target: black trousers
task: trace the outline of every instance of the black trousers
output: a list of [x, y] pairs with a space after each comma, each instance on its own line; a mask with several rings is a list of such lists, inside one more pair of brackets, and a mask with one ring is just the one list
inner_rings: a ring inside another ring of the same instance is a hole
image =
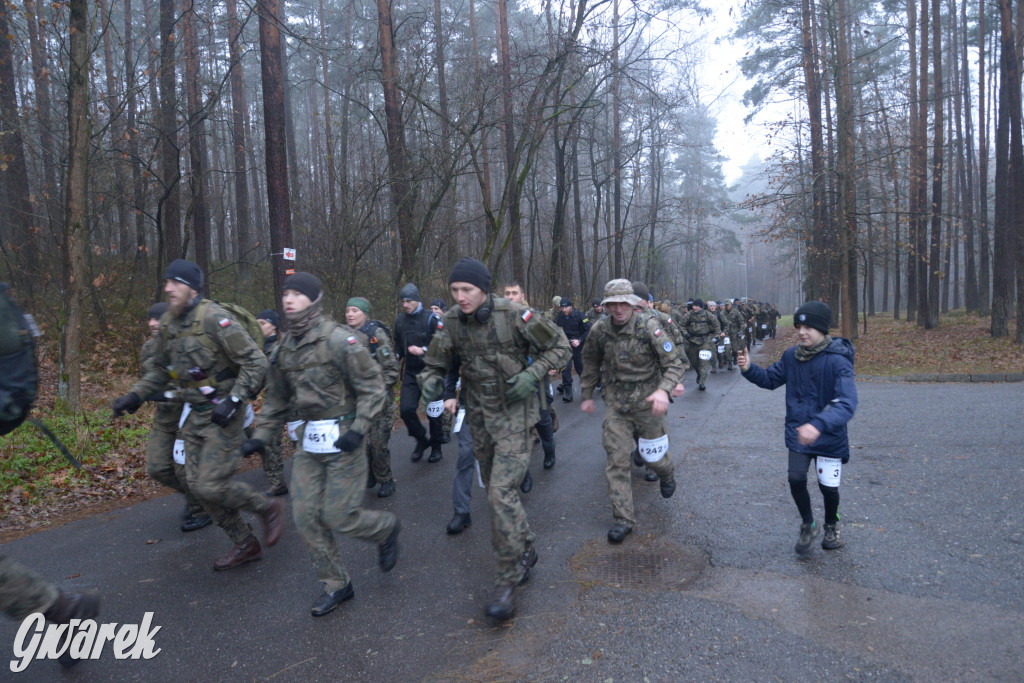
[[421, 391], [418, 385], [414, 374], [406, 372], [403, 377], [400, 393], [400, 415], [407, 428], [409, 435], [417, 440], [428, 440], [431, 447], [441, 445], [443, 433], [443, 427], [441, 418], [428, 418], [430, 437], [427, 439], [427, 433], [417, 414], [421, 395]]
[[577, 375], [582, 375], [582, 344], [572, 349], [572, 357], [562, 373], [562, 378], [563, 390], [571, 396], [573, 387], [572, 370], [575, 367]]

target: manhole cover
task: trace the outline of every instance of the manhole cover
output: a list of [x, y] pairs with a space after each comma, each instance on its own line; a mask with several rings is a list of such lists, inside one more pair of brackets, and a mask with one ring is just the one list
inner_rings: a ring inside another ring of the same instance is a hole
[[698, 547], [679, 545], [669, 540], [657, 537], [645, 537], [639, 538], [634, 536], [618, 546], [609, 545], [606, 541], [589, 541], [572, 559], [570, 564], [577, 575], [584, 580], [620, 588], [639, 590], [684, 590], [690, 588], [708, 564], [708, 555]]

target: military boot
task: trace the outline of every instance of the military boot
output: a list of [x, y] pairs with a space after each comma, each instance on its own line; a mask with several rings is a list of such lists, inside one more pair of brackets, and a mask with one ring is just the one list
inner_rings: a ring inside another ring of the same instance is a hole
[[527, 470], [519, 487], [522, 493], [527, 493], [532, 490], [533, 482], [532, 476], [528, 470]]
[[670, 472], [667, 476], [661, 479], [660, 486], [660, 490], [662, 497], [668, 499], [674, 494], [676, 487], [676, 483], [674, 477], [674, 473]]
[[466, 513], [464, 514], [456, 512], [446, 528], [447, 534], [452, 535], [457, 535], [467, 528], [471, 526], [472, 522], [470, 513]]
[[553, 468], [556, 462], [556, 456], [554, 452], [549, 454], [545, 454], [543, 461], [543, 465], [544, 469], [549, 469]]
[[204, 512], [199, 514], [191, 514], [181, 523], [181, 532], [189, 532], [204, 528], [212, 523], [212, 517], [208, 514]]
[[228, 570], [249, 562], [261, 559], [261, 547], [258, 541], [254, 535], [250, 535], [246, 540], [232, 548], [228, 553], [216, 560], [213, 567], [215, 571], [221, 571]]
[[623, 522], [616, 522], [609, 530], [607, 534], [608, 541], [613, 544], [618, 544], [622, 542], [628, 534], [632, 533], [632, 528]]
[[378, 498], [387, 498], [394, 494], [396, 490], [395, 480], [391, 479], [381, 483], [380, 487], [377, 494]]
[[332, 611], [343, 602], [348, 600], [354, 597], [354, 590], [350, 581], [347, 585], [340, 589], [332, 592], [324, 592], [320, 597], [313, 605], [311, 609], [312, 616], [317, 617], [324, 616]]
[[428, 458], [428, 463], [435, 463], [440, 461], [443, 457], [442, 450], [440, 445], [436, 445], [432, 447], [431, 452]]
[[274, 546], [279, 540], [284, 531], [283, 516], [283, 504], [278, 498], [272, 498], [269, 506], [261, 515], [264, 527], [265, 541], [268, 547]]
[[44, 613], [44, 617], [52, 623], [63, 624], [67, 623], [72, 619], [91, 619], [99, 614], [100, 596], [93, 594], [86, 594], [66, 593], [61, 590], [57, 599]]
[[424, 452], [429, 445], [429, 441], [425, 439], [419, 439], [415, 448], [410, 457], [412, 462], [418, 462], [422, 459]]
[[539, 556], [535, 548], [531, 547], [523, 553], [520, 562], [520, 564], [523, 570], [523, 575], [518, 585], [524, 585], [529, 580], [531, 569], [537, 563]]
[[400, 523], [396, 520], [393, 530], [384, 542], [379, 545], [379, 566], [383, 572], [387, 572], [393, 569], [397, 562], [398, 550], [399, 550], [397, 538], [400, 531]]
[[516, 586], [512, 585], [510, 586], [497, 586], [491, 600], [484, 611], [489, 618], [499, 621], [504, 621], [510, 618], [514, 615], [516, 608], [515, 590]]

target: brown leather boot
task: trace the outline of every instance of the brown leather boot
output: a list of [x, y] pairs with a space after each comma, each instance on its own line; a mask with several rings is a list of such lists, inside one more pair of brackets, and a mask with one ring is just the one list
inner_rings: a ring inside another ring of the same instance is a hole
[[235, 546], [225, 555], [219, 558], [214, 564], [214, 571], [221, 571], [231, 569], [252, 561], [256, 561], [261, 559], [261, 547], [258, 541], [254, 535], [250, 535], [248, 539]]
[[262, 515], [265, 535], [265, 542], [268, 547], [274, 546], [279, 540], [284, 531], [283, 518], [283, 504], [280, 499], [274, 498], [267, 509]]

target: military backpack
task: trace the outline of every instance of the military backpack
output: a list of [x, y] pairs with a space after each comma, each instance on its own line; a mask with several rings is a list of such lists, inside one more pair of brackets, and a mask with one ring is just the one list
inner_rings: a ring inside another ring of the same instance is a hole
[[24, 313], [10, 295], [8, 283], [0, 283], [0, 435], [6, 434], [18, 427], [27, 417], [36, 397], [38, 388], [35, 349], [35, 338], [41, 334], [32, 317]]

